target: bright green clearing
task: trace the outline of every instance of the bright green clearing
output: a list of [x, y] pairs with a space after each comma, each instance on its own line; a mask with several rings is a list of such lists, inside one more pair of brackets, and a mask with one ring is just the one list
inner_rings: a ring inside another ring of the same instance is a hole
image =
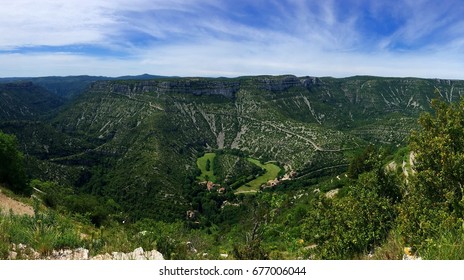
[[240, 187], [236, 190], [236, 194], [241, 193], [256, 193], [259, 189], [261, 185], [266, 183], [270, 180], [274, 180], [278, 175], [281, 169], [280, 167], [276, 165], [271, 163], [261, 164], [258, 160], [250, 158], [247, 158], [248, 161], [266, 170], [266, 173], [262, 175]]
[[[201, 174], [197, 179], [201, 181], [208, 181], [215, 182], [216, 178], [214, 174], [214, 159], [216, 155], [216, 153], [205, 153], [205, 155], [204, 156], [197, 159], [197, 165], [201, 172]], [[209, 159], [209, 170], [207, 170], [208, 161]]]

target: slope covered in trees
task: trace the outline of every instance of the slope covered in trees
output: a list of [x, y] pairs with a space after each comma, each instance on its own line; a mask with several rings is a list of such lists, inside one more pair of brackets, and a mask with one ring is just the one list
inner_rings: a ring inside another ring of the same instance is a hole
[[[196, 162], [204, 153], [225, 150], [234, 150], [263, 162], [273, 161], [288, 174], [295, 172], [297, 177], [310, 183], [326, 175], [341, 173], [347, 168], [351, 156], [369, 143], [392, 145], [404, 143], [420, 112], [430, 110], [429, 101], [435, 88], [448, 100], [455, 100], [464, 88], [464, 83], [457, 81], [356, 77], [343, 79], [298, 77], [288, 75], [212, 79], [202, 78], [167, 78], [143, 81], [133, 80], [96, 82], [85, 92], [69, 103], [52, 119], [26, 129], [12, 125], [5, 127], [9, 133], [15, 133], [30, 155], [41, 160], [33, 172], [43, 180], [57, 180], [80, 191], [114, 200], [135, 219], [146, 217], [158, 219], [182, 219], [190, 208], [190, 189], [198, 174]], [[37, 131], [26, 136], [29, 131]], [[34, 136], [36, 141], [28, 141]]]
[[[464, 83], [460, 81], [358, 77], [342, 79], [283, 76], [277, 77], [262, 76], [231, 79], [174, 78], [145, 81], [98, 81], [73, 101], [52, 111], [44, 110], [36, 120], [1, 117], [0, 128], [17, 136], [0, 135], [5, 152], [1, 156], [25, 160], [25, 170], [18, 165], [8, 174], [24, 174], [17, 190], [33, 187], [43, 192], [39, 194], [43, 204], [53, 211], [96, 226], [115, 229], [131, 235], [134, 225], [142, 232], [144, 227], [158, 233], [160, 227], [179, 230], [182, 234], [162, 235], [145, 241], [146, 251], [158, 247], [169, 258], [201, 258], [190, 248], [185, 248], [186, 242], [214, 258], [225, 252], [232, 258], [308, 258], [339, 259], [362, 258], [370, 255], [376, 258], [401, 258], [403, 247], [411, 247], [423, 258], [462, 258], [460, 242], [463, 207], [462, 203], [463, 103], [456, 103], [464, 89]], [[254, 195], [234, 193], [235, 189], [262, 175], [264, 171], [246, 158], [269, 162], [282, 169], [277, 182], [270, 183]], [[214, 184], [199, 184], [203, 179], [201, 169], [215, 176]], [[204, 153], [215, 156], [197, 166]], [[2, 175], [2, 180], [15, 187], [10, 178]]]

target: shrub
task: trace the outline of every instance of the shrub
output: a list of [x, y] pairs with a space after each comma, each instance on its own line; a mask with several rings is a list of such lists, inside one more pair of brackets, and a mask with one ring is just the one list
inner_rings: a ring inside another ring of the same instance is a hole
[[29, 194], [31, 193], [31, 190], [27, 183], [26, 175], [24, 165], [24, 157], [22, 153], [18, 151], [17, 146], [17, 141], [15, 136], [6, 134], [0, 131], [0, 182], [6, 183], [10, 186], [12, 190], [18, 193]]
[[436, 240], [444, 240], [447, 234], [451, 234], [452, 238], [461, 237], [460, 229], [464, 211], [464, 104], [464, 100], [456, 104], [450, 104], [437, 100], [432, 100], [432, 107], [436, 111], [432, 114], [428, 113], [421, 116], [419, 121], [421, 129], [413, 133], [410, 140], [410, 148], [415, 154], [415, 162], [414, 169], [416, 173], [407, 186], [406, 194], [400, 209], [399, 222], [399, 229], [402, 234], [406, 244], [415, 246], [423, 252], [430, 252], [430, 248], [439, 248], [434, 245]]
[[395, 210], [391, 201], [388, 197], [382, 196], [378, 191], [378, 179], [374, 173], [368, 173], [361, 176], [357, 184], [349, 187], [347, 194], [343, 197], [327, 198], [322, 195], [315, 201], [307, 217], [304, 221], [303, 230], [303, 238], [317, 245], [316, 250], [317, 254], [316, 258], [329, 259], [349, 259], [361, 253], [367, 252], [382, 243], [388, 235], [389, 230], [391, 229], [395, 218]]

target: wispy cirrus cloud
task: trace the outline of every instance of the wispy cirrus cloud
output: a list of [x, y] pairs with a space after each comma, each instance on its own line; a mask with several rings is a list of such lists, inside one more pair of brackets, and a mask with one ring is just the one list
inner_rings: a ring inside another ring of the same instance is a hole
[[461, 17], [464, 11], [458, 0], [439, 2], [411, 0], [385, 1], [350, 0], [346, 1], [286, 0], [228, 1], [202, 0], [105, 0], [99, 1], [17, 0], [3, 3], [0, 12], [0, 76], [62, 75], [77, 74], [120, 75], [144, 73], [197, 76], [231, 76], [261, 74], [280, 74], [349, 76], [357, 74], [462, 78], [464, 66], [457, 63], [463, 59], [464, 35], [464, 21]]
[[461, 16], [464, 11], [464, 7], [457, 1], [446, 1], [442, 2], [430, 1], [403, 1], [401, 6], [393, 9], [398, 19], [401, 23], [391, 36], [387, 36], [382, 40], [381, 45], [391, 50], [410, 50], [412, 51], [445, 47], [460, 38], [464, 35], [464, 21]]
[[58, 1], [46, 0], [42, 1], [26, 0], [21, 0], [17, 1], [9, 1], [2, 3], [2, 9], [0, 9], [0, 27], [2, 35], [0, 38], [0, 49], [9, 49], [26, 46], [54, 46], [76, 44], [96, 43], [103, 39], [103, 34], [102, 29], [112, 23], [110, 17], [102, 17], [103, 11], [101, 7], [92, 4], [88, 1], [76, 2], [78, 1]]

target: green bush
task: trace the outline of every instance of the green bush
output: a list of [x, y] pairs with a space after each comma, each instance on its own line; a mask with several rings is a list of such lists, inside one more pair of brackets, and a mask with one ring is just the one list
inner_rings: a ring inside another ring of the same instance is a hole
[[316, 250], [317, 253], [316, 258], [328, 259], [350, 259], [359, 254], [365, 253], [382, 243], [386, 238], [395, 218], [395, 210], [392, 203], [389, 198], [381, 195], [378, 191], [378, 179], [374, 173], [368, 173], [361, 176], [358, 183], [350, 187], [347, 193], [344, 197], [328, 198], [322, 195], [316, 200], [309, 212], [308, 217], [304, 220], [303, 231], [303, 238], [317, 245]]
[[29, 194], [31, 193], [31, 190], [27, 183], [27, 180], [24, 165], [24, 157], [22, 153], [17, 149], [17, 141], [15, 136], [6, 134], [0, 131], [0, 182], [6, 183], [10, 186], [12, 190], [18, 193]]
[[435, 113], [422, 115], [419, 121], [421, 129], [411, 135], [410, 146], [415, 155], [415, 175], [407, 186], [406, 193], [404, 200], [400, 207], [398, 227], [404, 238], [404, 242], [408, 245], [417, 247], [420, 253], [425, 252], [431, 256], [444, 256], [431, 253], [432, 248], [440, 248], [435, 244], [448, 243], [445, 239], [461, 238], [461, 223], [464, 213], [464, 105], [464, 101], [454, 104], [449, 104], [433, 99], [432, 104]]

